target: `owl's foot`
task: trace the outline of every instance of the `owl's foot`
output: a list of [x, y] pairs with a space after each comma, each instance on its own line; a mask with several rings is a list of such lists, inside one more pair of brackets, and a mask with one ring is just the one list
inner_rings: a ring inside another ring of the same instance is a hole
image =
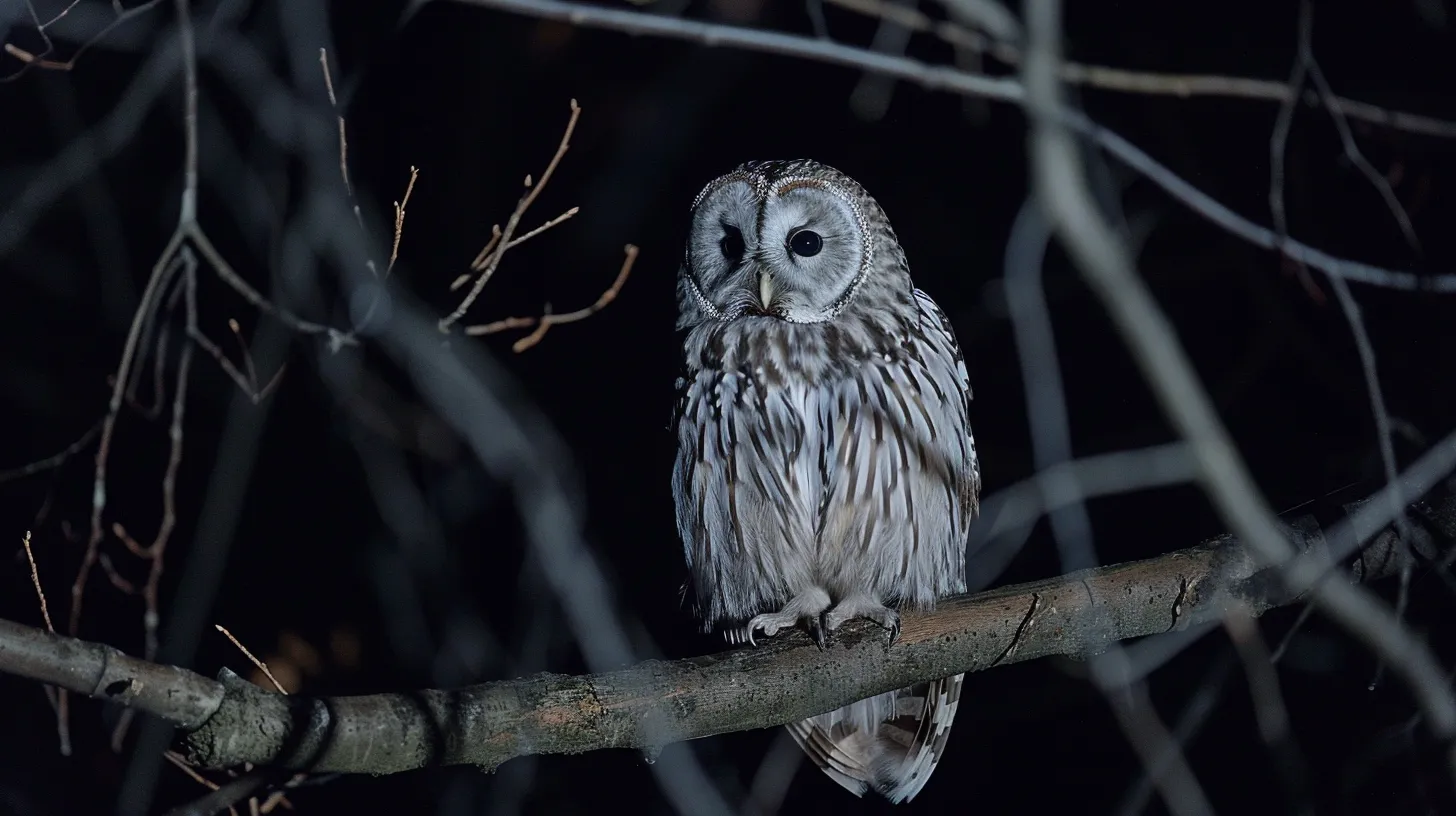
[[824, 614], [824, 628], [831, 633], [848, 621], [857, 618], [865, 618], [874, 622], [889, 631], [891, 646], [897, 639], [900, 632], [900, 617], [897, 611], [884, 605], [870, 596], [849, 596]]
[[803, 619], [816, 641], [823, 648], [825, 629], [820, 618], [830, 604], [830, 598], [823, 589], [813, 588], [802, 593], [792, 599], [778, 612], [759, 614], [749, 620], [743, 631], [745, 640], [756, 647], [755, 633], [761, 630], [764, 636], [773, 638], [780, 630], [792, 627]]

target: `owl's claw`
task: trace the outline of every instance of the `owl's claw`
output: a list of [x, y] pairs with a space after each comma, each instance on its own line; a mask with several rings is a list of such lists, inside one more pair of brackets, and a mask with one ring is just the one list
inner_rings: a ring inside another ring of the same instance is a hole
[[825, 613], [821, 613], [819, 616], [808, 618], [807, 623], [810, 634], [821, 651], [827, 649], [827, 635], [825, 623]]
[[798, 619], [797, 614], [786, 610], [781, 612], [760, 614], [750, 619], [744, 629], [747, 642], [754, 647], [758, 645], [755, 638], [755, 632], [761, 629], [765, 637], [772, 637], [777, 634], [779, 630], [793, 625]]

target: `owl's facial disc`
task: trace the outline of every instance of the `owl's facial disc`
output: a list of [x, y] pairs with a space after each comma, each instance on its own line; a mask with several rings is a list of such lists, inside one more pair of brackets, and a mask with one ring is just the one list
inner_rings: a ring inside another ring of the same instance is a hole
[[851, 197], [837, 187], [818, 179], [786, 178], [770, 188], [759, 176], [730, 175], [708, 186], [696, 201], [687, 257], [688, 281], [703, 313], [711, 319], [728, 320], [744, 316], [772, 317], [796, 323], [816, 323], [833, 319], [847, 304], [866, 275], [874, 251], [861, 213]]

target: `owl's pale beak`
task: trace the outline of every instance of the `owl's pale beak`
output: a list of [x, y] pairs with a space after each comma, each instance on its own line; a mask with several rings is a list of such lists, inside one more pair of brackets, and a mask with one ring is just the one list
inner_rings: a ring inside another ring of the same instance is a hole
[[759, 292], [762, 306], [765, 311], [769, 310], [774, 295], [772, 278], [768, 271], [761, 269], [759, 279]]

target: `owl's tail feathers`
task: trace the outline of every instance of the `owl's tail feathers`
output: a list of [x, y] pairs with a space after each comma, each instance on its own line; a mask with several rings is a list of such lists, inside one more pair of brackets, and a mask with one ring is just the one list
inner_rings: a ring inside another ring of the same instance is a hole
[[861, 796], [871, 786], [893, 803], [908, 802], [922, 789], [942, 755], [957, 708], [964, 674], [959, 674], [859, 702], [829, 713], [788, 725], [788, 731], [803, 750], [828, 776], [855, 796]]

